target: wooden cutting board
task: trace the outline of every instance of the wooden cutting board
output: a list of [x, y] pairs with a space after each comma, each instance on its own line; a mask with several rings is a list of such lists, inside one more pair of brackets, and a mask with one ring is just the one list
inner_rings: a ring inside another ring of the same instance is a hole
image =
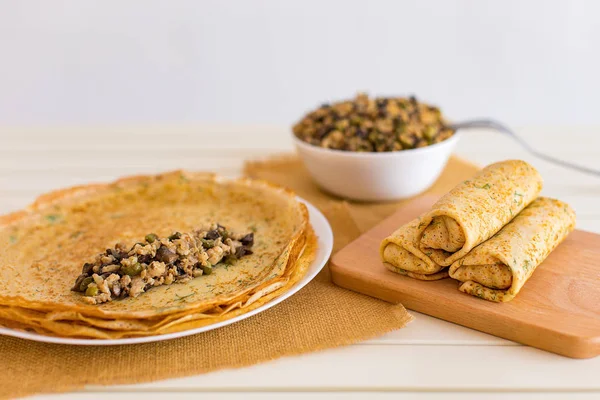
[[458, 282], [450, 278], [436, 281], [421, 281], [394, 273], [385, 268], [379, 256], [379, 245], [384, 238], [400, 226], [429, 210], [437, 198], [432, 196], [424, 196], [414, 200], [335, 254], [330, 262], [333, 281], [339, 286], [391, 302], [399, 302], [410, 309], [497, 336], [573, 358], [590, 358], [600, 354], [600, 235], [576, 230], [537, 268], [515, 299], [506, 303], [492, 303], [458, 291]]

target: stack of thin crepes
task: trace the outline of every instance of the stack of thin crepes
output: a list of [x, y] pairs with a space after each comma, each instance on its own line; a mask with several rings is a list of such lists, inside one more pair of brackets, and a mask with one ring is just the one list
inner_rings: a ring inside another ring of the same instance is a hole
[[505, 302], [514, 298], [537, 267], [575, 227], [575, 213], [569, 205], [558, 200], [538, 196], [542, 188], [542, 177], [529, 163], [517, 159], [493, 164], [480, 171], [472, 178], [461, 183], [435, 203], [430, 211], [398, 229], [382, 242], [380, 250], [383, 261], [390, 270], [413, 278], [425, 280], [438, 280], [449, 276], [461, 282], [458, 290], [490, 301]]
[[[43, 196], [27, 209], [0, 218], [0, 325], [34, 331], [42, 334], [68, 337], [108, 339], [162, 334], [191, 329], [218, 322], [249, 311], [286, 291], [304, 275], [316, 252], [316, 238], [309, 223], [307, 209], [291, 192], [264, 182], [249, 179], [227, 180], [212, 175], [178, 171], [161, 175], [126, 178], [111, 184], [82, 186], [56, 192]], [[254, 239], [253, 254], [245, 256], [226, 266], [216, 265], [209, 275], [200, 276], [187, 282], [153, 287], [136, 297], [127, 297], [96, 305], [84, 301], [84, 293], [70, 290], [84, 264], [118, 242], [132, 246], [150, 232], [164, 238], [174, 232], [189, 232], [201, 225], [220, 223], [236, 232], [253, 232]]]

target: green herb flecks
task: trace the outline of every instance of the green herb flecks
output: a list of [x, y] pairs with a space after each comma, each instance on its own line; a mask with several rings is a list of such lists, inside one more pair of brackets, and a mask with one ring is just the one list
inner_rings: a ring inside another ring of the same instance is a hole
[[9, 242], [12, 244], [16, 243], [18, 239], [16, 235], [10, 235], [9, 238]]
[[514, 198], [513, 202], [517, 204], [519, 204], [523, 202], [523, 194], [519, 193], [515, 191], [514, 194]]
[[486, 184], [480, 187], [478, 187], [476, 188], [482, 189], [486, 189], [486, 190], [491, 188], [491, 185], [488, 183], [486, 183]]
[[175, 294], [175, 300], [177, 301], [181, 301], [189, 297], [194, 295], [196, 293], [190, 293], [190, 294], [183, 296], [181, 296], [177, 294]]
[[228, 268], [228, 267], [233, 265], [238, 259], [238, 257], [234, 255], [236, 254], [232, 254], [227, 256], [221, 262], [224, 267]]
[[77, 231], [72, 233], [68, 236], [72, 239], [75, 239], [82, 235], [84, 233], [81, 231]]
[[58, 214], [48, 214], [50, 215], [46, 215], [45, 218], [50, 224], [53, 224], [58, 222], [62, 220], [62, 215]]

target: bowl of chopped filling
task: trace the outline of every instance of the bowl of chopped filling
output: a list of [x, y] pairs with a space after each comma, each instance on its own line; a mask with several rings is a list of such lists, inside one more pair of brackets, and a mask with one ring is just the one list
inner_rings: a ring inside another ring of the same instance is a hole
[[414, 97], [371, 97], [361, 93], [353, 99], [330, 104], [325, 104], [304, 116], [292, 129], [297, 150], [311, 176], [325, 190], [340, 197], [362, 201], [383, 201], [401, 199], [417, 195], [431, 186], [442, 172], [455, 146], [459, 136], [444, 119], [439, 108], [420, 102]]

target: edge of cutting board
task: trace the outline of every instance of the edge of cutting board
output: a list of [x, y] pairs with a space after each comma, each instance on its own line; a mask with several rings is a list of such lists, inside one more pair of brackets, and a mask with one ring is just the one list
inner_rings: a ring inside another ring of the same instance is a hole
[[368, 231], [339, 251], [332, 257], [330, 265], [333, 282], [339, 286], [393, 303], [401, 303], [410, 309], [500, 337], [573, 358], [591, 358], [600, 354], [600, 235], [576, 230], [540, 265], [515, 299], [506, 303], [492, 303], [458, 291], [458, 282], [449, 278], [436, 281], [421, 281], [394, 273], [386, 269], [379, 257], [379, 244], [383, 238], [400, 226], [428, 210], [438, 197], [432, 196], [422, 196], [401, 207], [398, 211]]

